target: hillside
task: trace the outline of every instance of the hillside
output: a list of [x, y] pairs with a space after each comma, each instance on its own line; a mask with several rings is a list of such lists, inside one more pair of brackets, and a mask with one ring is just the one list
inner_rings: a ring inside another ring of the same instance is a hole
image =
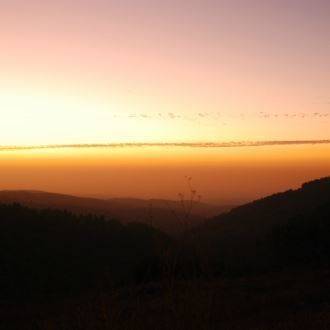
[[[33, 209], [15, 204], [0, 204], [0, 328], [9, 329], [36, 329], [46, 330], [51, 328], [88, 330], [93, 329], [174, 329], [317, 329], [329, 327], [330, 286], [329, 277], [330, 255], [330, 177], [303, 184], [299, 189], [273, 195], [235, 209], [224, 215], [212, 219], [205, 225], [190, 231], [178, 239], [171, 239], [161, 232], [143, 224], [124, 224], [101, 216], [73, 214], [62, 210]], [[143, 202], [130, 199], [132, 206]]]
[[310, 267], [322, 265], [329, 265], [330, 257], [330, 201], [318, 207], [312, 211], [295, 217], [289, 220], [287, 224], [275, 227], [271, 234], [264, 242], [264, 246], [272, 254], [272, 263], [283, 268], [287, 268], [293, 265], [301, 267]]
[[[211, 219], [203, 226], [199, 230], [200, 238], [210, 253], [227, 265], [232, 265], [229, 267], [251, 267], [251, 265], [263, 263], [268, 256], [264, 248], [264, 241], [267, 240], [275, 228], [287, 225], [292, 219], [309, 214], [310, 219], [317, 217], [317, 209], [324, 207], [330, 203], [330, 177], [312, 181], [304, 184], [298, 189], [275, 194], [267, 197], [233, 209], [229, 212]], [[330, 213], [327, 216], [330, 222]]]
[[[172, 234], [178, 233], [183, 229], [180, 220], [185, 216], [181, 201], [176, 201], [153, 199], [147, 200], [128, 198], [120, 198], [106, 199], [88, 198], [38, 191], [28, 191], [0, 191], [0, 202], [9, 204], [15, 202], [34, 208], [46, 208], [67, 210], [76, 214], [89, 214], [102, 215], [107, 217], [116, 219], [123, 223], [136, 222], [144, 223], [155, 227], [167, 233]], [[200, 225], [205, 219], [227, 211], [232, 207], [228, 206], [219, 206], [202, 203], [196, 203], [193, 207], [189, 219], [192, 225]]]
[[257, 236], [266, 232], [275, 225], [284, 224], [289, 219], [300, 214], [303, 214], [314, 209], [330, 200], [330, 177], [320, 179], [303, 184], [298, 190], [290, 190], [272, 195], [232, 209], [229, 213], [222, 214], [207, 221], [204, 228], [209, 228], [213, 230], [219, 230], [227, 232], [235, 231], [238, 235]]

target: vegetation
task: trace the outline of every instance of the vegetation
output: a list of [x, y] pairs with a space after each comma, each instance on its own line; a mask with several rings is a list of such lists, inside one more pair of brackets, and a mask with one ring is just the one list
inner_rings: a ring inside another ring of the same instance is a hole
[[285, 225], [276, 227], [272, 232], [270, 236], [266, 242], [268, 245], [273, 257], [272, 261], [277, 267], [285, 268], [294, 266], [299, 267], [325, 267], [329, 266], [330, 260], [330, 202], [306, 214], [298, 216], [292, 219]]
[[77, 216], [67, 212], [50, 210], [34, 210], [15, 204], [14, 205], [0, 205], [0, 257], [1, 273], [0, 290], [2, 299], [24, 299], [49, 298], [50, 296], [76, 293], [91, 288], [115, 285], [121, 283], [134, 281], [140, 264], [155, 258], [158, 250], [155, 244], [164, 245], [169, 244], [166, 236], [147, 226], [140, 224], [133, 224], [123, 225], [115, 221], [106, 220], [102, 217], [88, 216]]
[[58, 329], [62, 330], [73, 329], [81, 330], [94, 329], [243, 329], [311, 329], [328, 328], [330, 324], [329, 310], [330, 300], [330, 178], [307, 183], [300, 189], [268, 197], [233, 210], [226, 214], [211, 220], [197, 229], [190, 226], [189, 215], [195, 203], [199, 201], [196, 191], [190, 188], [191, 203], [185, 204], [185, 197], [181, 196], [185, 217], [181, 220], [185, 230], [181, 237], [174, 239], [147, 225], [132, 223], [124, 225], [116, 221], [93, 215], [77, 215], [64, 211], [32, 209], [15, 204], [0, 206], [0, 329]]

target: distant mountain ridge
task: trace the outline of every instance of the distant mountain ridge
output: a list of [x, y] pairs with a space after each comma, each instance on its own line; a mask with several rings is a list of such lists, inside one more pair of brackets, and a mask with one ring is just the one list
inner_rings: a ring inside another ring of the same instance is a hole
[[[78, 214], [88, 214], [103, 215], [109, 218], [118, 220], [123, 223], [134, 222], [139, 222], [148, 224], [160, 229], [166, 233], [175, 234], [180, 232], [181, 226], [179, 219], [183, 217], [184, 210], [180, 201], [176, 201], [156, 199], [147, 200], [131, 198], [117, 198], [105, 199], [91, 198], [33, 190], [4, 190], [0, 192], [0, 202], [8, 204], [12, 203], [16, 203], [35, 208], [47, 208], [65, 210]], [[208, 218], [229, 210], [231, 206], [219, 206], [202, 203], [196, 203], [192, 209], [190, 220], [193, 225], [198, 225]]]

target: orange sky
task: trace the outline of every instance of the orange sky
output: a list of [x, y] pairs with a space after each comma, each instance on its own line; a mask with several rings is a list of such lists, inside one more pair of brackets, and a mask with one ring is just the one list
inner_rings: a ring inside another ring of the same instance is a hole
[[324, 145], [274, 146], [218, 148], [170, 147], [140, 147], [73, 149], [55, 149], [0, 152], [1, 189], [34, 189], [90, 196], [117, 197], [165, 198], [176, 199], [179, 192], [187, 192], [185, 176], [192, 176], [195, 189], [203, 196], [204, 201], [230, 202], [240, 200], [248, 200], [279, 191], [297, 187], [304, 181], [330, 175], [330, 144]]
[[[258, 147], [198, 148], [190, 143], [244, 141], [273, 141], [330, 140], [330, 2], [326, 0], [191, 0], [187, 1], [135, 0], [1, 0], [0, 8], [0, 189], [38, 189], [88, 195], [151, 197], [175, 197], [185, 186], [184, 175], [192, 175], [197, 188], [207, 200], [251, 198], [294, 186], [306, 180], [330, 174], [329, 144], [305, 145], [266, 145]], [[1, 146], [17, 146], [125, 143], [189, 143], [189, 147], [84, 148], [4, 151]]]

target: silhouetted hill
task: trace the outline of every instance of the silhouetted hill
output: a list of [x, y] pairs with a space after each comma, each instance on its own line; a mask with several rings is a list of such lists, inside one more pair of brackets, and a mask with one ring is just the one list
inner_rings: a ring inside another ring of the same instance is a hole
[[[0, 329], [47, 329], [54, 328], [73, 329], [154, 329], [160, 326], [164, 329], [314, 329], [329, 328], [330, 281], [330, 177], [303, 184], [299, 189], [273, 195], [235, 209], [224, 215], [212, 219], [205, 225], [187, 232], [178, 239], [170, 239], [164, 234], [144, 224], [124, 224], [98, 216], [73, 214], [68, 211], [32, 209], [17, 204], [0, 206]], [[133, 208], [145, 202], [133, 199], [120, 202]]]
[[[181, 202], [177, 201], [163, 200], [155, 199], [147, 200], [128, 198], [116, 198], [104, 200], [104, 199], [78, 197], [69, 195], [60, 194], [38, 191], [0, 191], [0, 202], [5, 203], [11, 203], [16, 202], [29, 207], [38, 208], [46, 208], [66, 210], [78, 214], [88, 214], [103, 215], [110, 218], [114, 218], [124, 223], [135, 222], [146, 223], [162, 230], [167, 233], [177, 233], [182, 230], [180, 220], [184, 215], [184, 211]], [[196, 203], [192, 209], [190, 217], [190, 221], [192, 225], [200, 225], [205, 219], [229, 210], [231, 206], [217, 206], [204, 203]]]
[[226, 230], [235, 230], [238, 234], [242, 234], [252, 236], [256, 236], [267, 231], [275, 225], [288, 222], [287, 220], [299, 214], [303, 214], [314, 209], [330, 200], [330, 177], [304, 183], [301, 188], [296, 190], [289, 190], [285, 192], [275, 194], [232, 209], [229, 213], [222, 214], [208, 221], [204, 226], [207, 228]]
[[229, 264], [234, 267], [255, 267], [252, 265], [261, 263], [259, 259], [266, 257], [262, 250], [264, 246], [261, 242], [265, 240], [268, 236], [276, 227], [286, 225], [293, 218], [310, 214], [310, 218], [313, 218], [313, 213], [317, 208], [322, 207], [330, 202], [330, 177], [328, 177], [303, 184], [300, 189], [278, 193], [242, 206], [233, 209], [229, 212], [209, 220], [200, 230], [200, 236], [203, 244], [207, 245], [209, 251], [225, 264]]

